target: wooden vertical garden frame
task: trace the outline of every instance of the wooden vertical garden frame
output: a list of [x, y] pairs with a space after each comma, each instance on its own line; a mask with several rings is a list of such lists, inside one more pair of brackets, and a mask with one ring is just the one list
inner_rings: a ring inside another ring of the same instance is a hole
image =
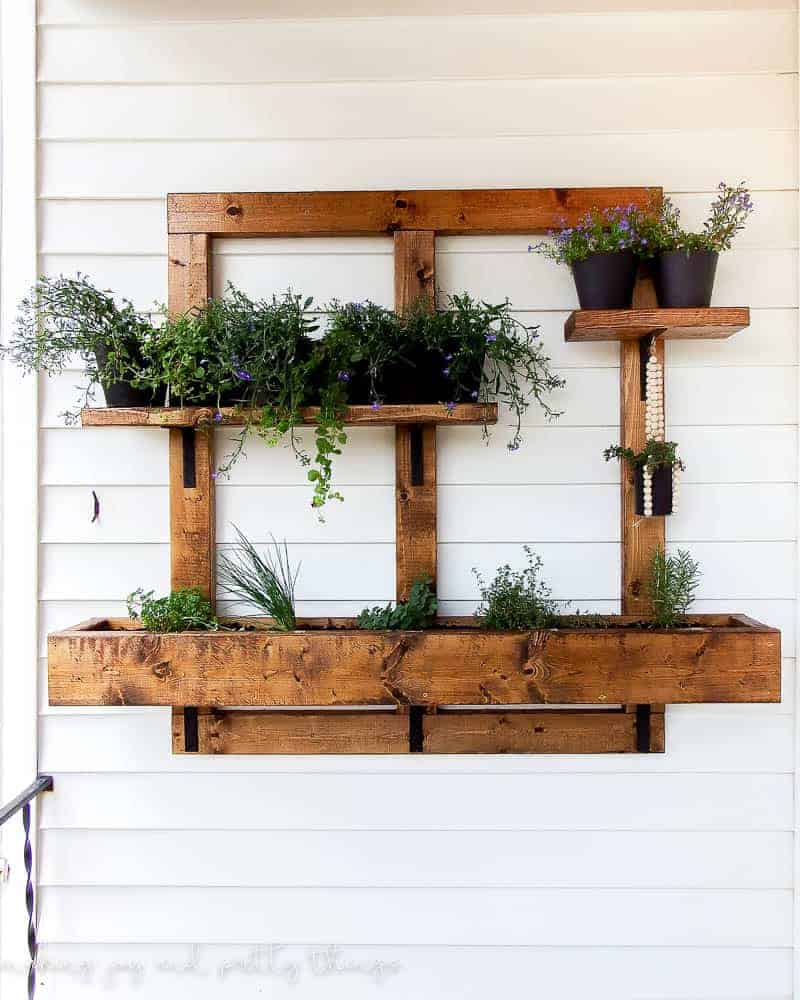
[[[173, 704], [173, 748], [176, 752], [271, 753], [650, 752], [664, 750], [664, 701], [779, 701], [779, 633], [739, 615], [698, 616], [698, 627], [684, 632], [567, 629], [529, 633], [485, 633], [467, 619], [440, 620], [446, 627], [425, 632], [357, 632], [344, 620], [328, 631], [305, 629], [280, 636], [267, 631], [149, 636], [128, 621], [96, 620], [48, 638], [51, 704]], [[176, 313], [202, 305], [212, 293], [212, 242], [227, 237], [382, 235], [394, 241], [395, 307], [400, 311], [421, 297], [434, 305], [436, 235], [532, 234], [574, 223], [590, 209], [624, 204], [651, 205], [662, 197], [660, 188], [529, 189], [207, 194], [176, 194], [168, 196], [169, 306]], [[214, 459], [209, 408], [84, 410], [83, 425], [161, 426], [170, 429], [171, 586], [198, 586], [214, 601]], [[396, 462], [396, 597], [403, 600], [417, 576], [437, 577], [436, 425], [496, 422], [497, 405], [460, 404], [451, 415], [440, 406], [349, 407], [346, 423], [395, 425]], [[574, 313], [565, 327], [566, 340], [621, 340], [621, 436], [623, 445], [643, 446], [640, 343], [654, 335], [663, 360], [663, 336], [725, 336], [747, 324], [747, 310], [657, 310], [648, 281], [638, 282], [634, 311]], [[631, 476], [622, 474], [622, 612], [642, 615], [644, 570], [655, 545], [664, 545], [664, 519], [635, 517]], [[593, 709], [534, 710], [532, 706], [545, 703], [599, 706]], [[324, 711], [333, 706], [373, 706], [373, 711]], [[223, 409], [223, 423], [241, 423], [241, 413]], [[441, 711], [448, 705], [492, 706], [470, 711]]]

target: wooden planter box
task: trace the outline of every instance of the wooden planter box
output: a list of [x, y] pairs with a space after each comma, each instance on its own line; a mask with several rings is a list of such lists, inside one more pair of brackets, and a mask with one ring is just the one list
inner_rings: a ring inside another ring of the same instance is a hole
[[567, 628], [524, 632], [488, 632], [477, 629], [470, 619], [442, 619], [438, 628], [422, 631], [366, 631], [352, 628], [352, 620], [305, 620], [305, 628], [292, 633], [271, 632], [266, 624], [251, 618], [251, 631], [153, 634], [137, 630], [136, 623], [122, 619], [96, 619], [48, 637], [49, 700], [51, 705], [283, 706], [413, 705], [417, 706], [741, 702], [776, 702], [780, 700], [780, 632], [740, 615], [696, 615], [693, 627], [667, 631], [623, 627], [634, 618], [616, 617], [608, 630]]

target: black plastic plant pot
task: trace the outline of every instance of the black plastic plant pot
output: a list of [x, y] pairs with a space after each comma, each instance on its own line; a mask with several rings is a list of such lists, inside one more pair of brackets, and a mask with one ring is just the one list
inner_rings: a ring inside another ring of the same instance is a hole
[[701, 308], [708, 307], [711, 301], [718, 258], [718, 253], [711, 251], [696, 251], [688, 254], [683, 250], [663, 252], [655, 258], [654, 281], [658, 305], [664, 308]]
[[151, 391], [134, 388], [130, 383], [125, 381], [110, 382], [103, 377], [108, 357], [106, 345], [102, 343], [96, 343], [94, 350], [98, 373], [98, 377], [106, 398], [106, 405], [113, 408], [122, 407], [139, 407], [154, 405], [154, 397]]
[[473, 370], [461, 376], [458, 393], [460, 398], [455, 399], [456, 389], [449, 375], [444, 374], [448, 364], [446, 358], [439, 350], [421, 349], [406, 351], [405, 358], [386, 367], [380, 380], [379, 389], [383, 402], [390, 403], [432, 404], [450, 402], [471, 402], [473, 391], [477, 396], [483, 368], [483, 357]]
[[[652, 516], [664, 516], [672, 514], [673, 498], [673, 471], [671, 465], [661, 465], [654, 470], [652, 478]], [[644, 472], [642, 466], [635, 466], [635, 482], [636, 514], [644, 517]]]
[[576, 262], [571, 266], [581, 309], [626, 309], [631, 307], [633, 293], [638, 267], [638, 259], [632, 251], [620, 251], [594, 254], [581, 261]]

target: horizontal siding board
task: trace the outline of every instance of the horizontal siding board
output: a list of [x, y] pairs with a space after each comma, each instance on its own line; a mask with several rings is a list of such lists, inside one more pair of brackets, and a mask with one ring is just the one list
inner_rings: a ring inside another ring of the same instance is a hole
[[[465, 761], [436, 758], [434, 773], [429, 760], [411, 761], [405, 757], [381, 757], [373, 773], [364, 772], [364, 761], [352, 759], [266, 758], [259, 762], [266, 773], [260, 778], [245, 772], [244, 761], [197, 761], [208, 773], [180, 773], [183, 757], [170, 763], [170, 773], [130, 773], [122, 783], [118, 773], [57, 773], [60, 793], [42, 801], [41, 824], [43, 829], [295, 830], [299, 829], [424, 830], [471, 830], [791, 831], [793, 826], [791, 774], [587, 773], [599, 760], [591, 757], [568, 761], [585, 773], [530, 773], [528, 758], [503, 757], [501, 771], [489, 758], [469, 761], [474, 773], [463, 773]], [[168, 708], [151, 713], [160, 722], [165, 756], [168, 752]], [[347, 766], [354, 773], [335, 773]], [[224, 781], [209, 776], [224, 773]], [[224, 765], [239, 764], [238, 772]], [[115, 713], [122, 722], [128, 713]]]
[[[489, 756], [466, 759], [455, 757], [432, 760], [426, 757], [418, 765], [405, 759], [408, 755], [393, 758], [343, 757], [337, 759], [245, 756], [215, 757], [181, 755], [173, 758], [169, 741], [169, 714], [152, 712], [99, 714], [90, 717], [75, 713], [45, 715], [41, 722], [40, 763], [47, 773], [106, 771], [131, 776], [135, 771], [197, 773], [208, 777], [225, 774], [224, 781], [236, 773], [265, 774], [281, 770], [320, 770], [328, 774], [346, 770], [381, 773], [403, 771], [423, 776], [429, 769], [449, 775], [472, 773], [498, 774], [504, 769], [538, 775], [549, 773], [565, 777], [574, 771], [602, 774], [624, 773], [629, 775], [681, 773], [685, 777], [695, 771], [720, 774], [733, 772], [790, 773], [792, 769], [792, 719], [774, 706], [739, 711], [715, 706], [688, 710], [683, 707], [671, 707], [667, 714], [667, 754], [610, 756], [530, 755], [504, 755], [501, 762]], [[424, 795], [412, 813], [423, 829], [440, 822], [424, 819], [427, 800]], [[320, 824], [336, 826], [335, 817], [320, 800]], [[589, 829], [598, 807], [585, 799]], [[681, 828], [695, 829], [691, 815], [684, 815]], [[623, 828], [638, 828], [638, 821], [617, 819]], [[548, 816], [546, 826], [555, 821]]]
[[201, 885], [212, 887], [430, 886], [587, 887], [787, 889], [792, 885], [792, 836], [788, 833], [720, 833], [454, 832], [233, 831], [50, 831], [43, 833], [40, 884], [47, 886], [128, 886], [136, 872], [135, 884], [170, 887]]
[[48, 140], [268, 140], [513, 135], [602, 132], [646, 133], [653, 128], [652, 107], [659, 106], [659, 129], [706, 130], [712, 117], [717, 128], [791, 129], [796, 121], [795, 82], [790, 74], [747, 76], [646, 77], [615, 79], [460, 80], [417, 83], [251, 84], [247, 89], [248, 100], [233, 100], [230, 85], [179, 86], [93, 85], [40, 85], [39, 137]]
[[[140, 24], [134, 27], [75, 26], [68, 34], [56, 27], [45, 26], [41, 32], [39, 77], [42, 82], [194, 83], [222, 82], [240, 85], [260, 82], [437, 79], [468, 76], [472, 79], [539, 76], [567, 77], [646, 74], [790, 72], [797, 63], [790, 40], [794, 22], [790, 11], [708, 13], [683, 11], [658, 14], [631, 13], [603, 18], [574, 16], [494, 17], [478, 16], [456, 20], [433, 17], [392, 19], [293, 21]], [[636, 39], [621, 65], [606, 58], [624, 30]], [[423, 32], [428, 44], [420, 46], [416, 43]], [[685, 45], [689, 34], [694, 44]]]
[[510, 944], [552, 946], [727, 946], [788, 947], [791, 943], [792, 892], [785, 890], [682, 890], [400, 889], [375, 891], [367, 889], [215, 889], [211, 895], [215, 911], [226, 916], [210, 923], [205, 905], [210, 895], [207, 888], [162, 889], [138, 886], [126, 888], [125, 906], [117, 909], [113, 923], [106, 914], [118, 896], [115, 888], [72, 888], [44, 887], [40, 892], [42, 941], [72, 942], [87, 940], [137, 944], [157, 938], [187, 943], [209, 941], [236, 944], [245, 939], [302, 943], [307, 941], [454, 945]]
[[[284, 18], [295, 19], [406, 15], [479, 15], [491, 12], [506, 14], [564, 14], [563, 6], [554, 0], [507, 0], [488, 6], [485, 0], [402, 0], [332, 0], [305, 0], [300, 8], [291, 0], [271, 0], [266, 10], [263, 0], [235, 0], [226, 5], [224, 13], [226, 19], [269, 20]], [[220, 21], [219, 0], [182, 0], [166, 8], [157, 0], [141, 0], [133, 7], [122, 0], [88, 7], [85, 0], [44, 0], [38, 11], [38, 24], [123, 24], [174, 21]], [[570, 0], [569, 12], [584, 14], [647, 11], [696, 11], [697, 0]], [[794, 9], [793, 0], [704, 0], [704, 10], [751, 10]]]
[[162, 197], [169, 191], [362, 189], [388, 185], [400, 188], [449, 187], [456, 181], [463, 187], [634, 185], [655, 183], [674, 191], [709, 191], [719, 182], [719, 163], [734, 163], [755, 189], [790, 189], [797, 186], [794, 132], [745, 129], [729, 130], [480, 138], [397, 139], [287, 142], [41, 142], [40, 147], [40, 194], [46, 197]]
[[[91, 197], [72, 199], [41, 199], [39, 247], [43, 254], [162, 254], [166, 252], [165, 222], [166, 208], [164, 198], [140, 200], [106, 200]], [[798, 217], [797, 200], [793, 192], [755, 190], [752, 195], [756, 208], [745, 229], [736, 237], [736, 249], [797, 247]], [[309, 238], [284, 238], [239, 240], [232, 238], [214, 243], [214, 254], [293, 254], [318, 253], [326, 255], [380, 253], [392, 255], [390, 239], [381, 237]], [[531, 233], [529, 238], [517, 236], [472, 237], [468, 243], [457, 237], [440, 237], [437, 242], [437, 253], [458, 249], [479, 253], [489, 250], [517, 252], [536, 237]], [[672, 195], [686, 226], [701, 227], [715, 193], [713, 188], [706, 192]]]
[[[349, 945], [330, 953], [323, 945], [323, 960], [315, 964], [311, 957], [320, 947], [274, 945], [259, 949], [249, 944], [190, 947], [153, 942], [145, 946], [115, 946], [84, 942], [76, 945], [43, 944], [39, 958], [42, 982], [58, 988], [59, 1000], [92, 1000], [108, 995], [110, 984], [119, 1000], [131, 1000], [146, 991], [167, 991], [172, 1000], [217, 1000], [221, 991], [233, 993], [261, 989], [277, 993], [294, 991], [316, 1000], [370, 1000], [379, 988], [381, 996], [400, 998], [412, 995], [419, 1000], [477, 1000], [496, 992], [498, 976], [502, 974], [504, 1000], [528, 1000], [532, 981], [554, 983], [553, 1000], [569, 1000], [590, 995], [596, 1000], [706, 1000], [791, 1000], [791, 948], [647, 948], [451, 947], [447, 948]], [[348, 974], [330, 972], [331, 961], [348, 968]]]

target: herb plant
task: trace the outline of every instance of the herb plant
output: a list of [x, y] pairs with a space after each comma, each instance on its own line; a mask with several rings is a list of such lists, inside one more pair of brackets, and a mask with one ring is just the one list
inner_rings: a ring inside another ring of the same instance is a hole
[[685, 622], [687, 612], [694, 600], [701, 576], [699, 565], [686, 550], [678, 550], [675, 555], [668, 555], [658, 546], [652, 556], [648, 585], [648, 594], [652, 607], [653, 618], [656, 625], [662, 628], [673, 628]]
[[357, 622], [358, 628], [373, 630], [418, 630], [428, 626], [436, 612], [438, 604], [431, 586], [431, 578], [421, 577], [413, 582], [407, 602], [398, 602], [393, 608], [391, 604], [385, 607], [377, 606], [365, 609], [358, 615]]
[[217, 565], [220, 588], [225, 592], [253, 604], [274, 620], [276, 628], [282, 631], [293, 631], [296, 627], [295, 598], [295, 586], [300, 566], [295, 569], [291, 566], [286, 541], [281, 545], [272, 538], [272, 550], [262, 556], [238, 527], [234, 526], [242, 550], [237, 556], [231, 557], [224, 553], [219, 556]]
[[[130, 302], [123, 299], [119, 305], [110, 292], [97, 289], [86, 276], [78, 273], [76, 277], [41, 277], [20, 304], [14, 330], [9, 344], [0, 351], [0, 356], [9, 359], [28, 373], [39, 372], [49, 375], [61, 374], [76, 354], [81, 358], [87, 383], [83, 388], [84, 403], [92, 400], [96, 384], [107, 386], [116, 382], [131, 381], [141, 374], [142, 361], [141, 350], [153, 333], [149, 320], [139, 315]], [[70, 423], [78, 416], [75, 411], [65, 414]]]
[[[420, 343], [441, 356], [442, 373], [449, 385], [449, 398], [443, 405], [451, 411], [459, 401], [487, 402], [491, 399], [504, 403], [511, 410], [515, 423], [508, 449], [516, 451], [522, 442], [521, 421], [532, 400], [536, 401], [550, 420], [561, 414], [552, 408], [547, 397], [552, 392], [563, 388], [566, 381], [549, 370], [549, 360], [539, 339], [538, 327], [525, 325], [512, 314], [509, 301], [492, 305], [465, 294], [448, 296], [444, 308], [430, 312], [420, 306], [412, 309], [402, 321], [402, 341], [409, 344]], [[484, 433], [488, 438], [488, 428], [484, 425]]]
[[199, 630], [218, 630], [220, 626], [209, 601], [198, 588], [179, 588], [166, 597], [154, 598], [154, 592], [139, 588], [128, 596], [127, 601], [128, 611], [131, 618], [140, 620], [144, 629], [151, 632], [169, 633]]
[[524, 549], [527, 559], [527, 566], [521, 570], [513, 570], [509, 564], [500, 566], [491, 582], [487, 584], [477, 569], [473, 568], [479, 587], [481, 601], [476, 617], [481, 626], [490, 630], [528, 630], [552, 627], [557, 624], [556, 603], [551, 597], [551, 589], [540, 576], [543, 565], [541, 558], [526, 545]]
[[743, 228], [754, 207], [749, 191], [743, 182], [734, 187], [722, 181], [718, 187], [718, 194], [711, 205], [709, 214], [700, 233], [689, 233], [681, 227], [679, 210], [668, 196], [664, 197], [660, 213], [651, 215], [644, 219], [641, 226], [649, 253], [682, 250], [688, 254], [699, 251], [719, 252], [729, 250], [735, 237]]
[[624, 460], [634, 467], [640, 466], [646, 469], [650, 474], [660, 467], [667, 466], [672, 467], [676, 466], [683, 471], [685, 466], [682, 460], [678, 457], [677, 450], [678, 446], [676, 442], [666, 441], [659, 441], [651, 439], [646, 442], [645, 448], [639, 452], [617, 445], [611, 446], [605, 449], [604, 454], [606, 462], [613, 459]]
[[614, 207], [603, 210], [593, 209], [580, 219], [574, 227], [567, 227], [565, 220], [561, 228], [548, 232], [549, 239], [528, 247], [529, 251], [546, 257], [557, 263], [569, 266], [585, 259], [594, 254], [631, 250], [638, 255], [646, 255], [648, 248], [648, 238], [642, 231], [645, 214], [633, 205], [623, 207]]

